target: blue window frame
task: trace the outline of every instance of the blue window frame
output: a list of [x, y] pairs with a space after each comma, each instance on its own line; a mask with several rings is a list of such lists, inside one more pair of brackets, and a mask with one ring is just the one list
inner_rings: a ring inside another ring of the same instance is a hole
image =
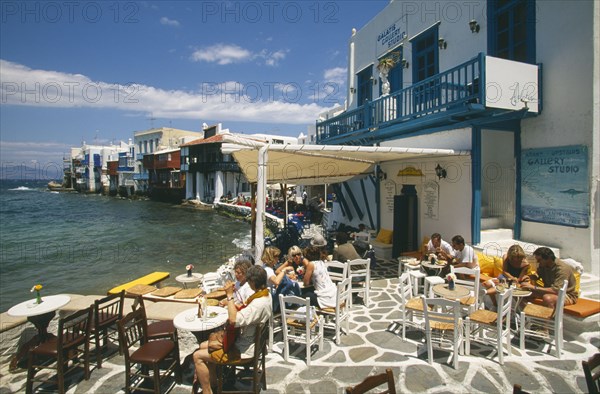
[[366, 101], [372, 101], [373, 71], [373, 66], [371, 65], [366, 68], [357, 74], [357, 94], [358, 92], [357, 101], [357, 105], [360, 106], [364, 105]]
[[489, 53], [493, 56], [505, 59], [535, 64], [536, 60], [535, 39], [535, 22], [536, 18], [535, 7], [535, 0], [494, 0], [488, 2], [488, 18], [489, 22], [488, 37], [488, 43]]
[[[411, 40], [412, 46], [412, 74], [413, 84], [422, 81], [439, 73], [438, 23], [431, 28], [415, 37]], [[430, 107], [435, 105], [434, 101], [438, 99], [440, 95], [439, 89], [437, 89], [434, 82], [414, 89], [413, 98], [413, 109], [415, 113], [426, 111]]]

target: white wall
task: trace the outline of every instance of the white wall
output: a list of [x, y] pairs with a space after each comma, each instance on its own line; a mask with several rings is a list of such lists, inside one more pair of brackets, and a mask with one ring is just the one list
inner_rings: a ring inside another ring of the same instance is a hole
[[[471, 243], [472, 236], [471, 231], [471, 183], [470, 168], [471, 156], [445, 156], [434, 158], [425, 158], [412, 161], [402, 161], [386, 163], [381, 167], [387, 174], [387, 179], [396, 182], [396, 195], [400, 195], [403, 185], [408, 184], [415, 185], [419, 201], [419, 239], [438, 231], [444, 238], [449, 240], [455, 235], [462, 235], [467, 243]], [[425, 218], [423, 214], [423, 182], [433, 180], [439, 183], [439, 207], [437, 220]], [[385, 205], [385, 201], [382, 201], [382, 228], [393, 229], [393, 215], [389, 214]], [[422, 170], [424, 176], [397, 176], [399, 171], [410, 165]], [[438, 179], [435, 173], [435, 167], [439, 164], [448, 170], [447, 179]], [[383, 197], [385, 192], [383, 184], [381, 191]]]
[[[596, 46], [594, 51], [594, 23], [598, 23], [598, 2], [586, 1], [568, 2], [568, 13], [563, 2], [537, 1], [537, 61], [543, 64], [543, 115], [522, 121], [522, 149], [530, 148], [575, 145], [588, 145], [589, 152], [591, 228], [577, 228], [522, 221], [522, 238], [527, 241], [559, 247], [562, 257], [569, 257], [581, 262], [586, 270], [600, 276], [600, 252], [598, 242], [598, 209], [595, 197], [598, 192], [598, 125], [594, 131], [594, 117], [598, 120], [598, 103], [594, 104], [594, 89], [598, 89], [598, 52], [596, 31]], [[595, 139], [596, 147], [592, 149]]]
[[[439, 51], [439, 68], [440, 72], [447, 70], [474, 57], [480, 52], [486, 52], [487, 46], [486, 7], [485, 2], [472, 2], [436, 1], [425, 0], [423, 1], [393, 1], [381, 12], [359, 31], [355, 35], [350, 37], [348, 54], [352, 52], [351, 48], [354, 43], [355, 59], [349, 55], [348, 66], [349, 78], [352, 82], [348, 86], [356, 86], [356, 74], [372, 64], [374, 77], [379, 78], [376, 67], [378, 60], [386, 52], [378, 53], [377, 38], [387, 27], [400, 20], [397, 24], [406, 25], [407, 37], [403, 42], [403, 55], [410, 63], [409, 68], [403, 71], [403, 86], [410, 86], [412, 82], [412, 45], [409, 40], [439, 21], [439, 37], [443, 37], [447, 43], [447, 49]], [[477, 20], [480, 25], [480, 33], [471, 33], [468, 22], [473, 19]], [[350, 109], [356, 108], [356, 97], [350, 97], [349, 104]], [[377, 98], [379, 94], [379, 83], [373, 87], [373, 98]], [[387, 51], [397, 50], [398, 45]]]

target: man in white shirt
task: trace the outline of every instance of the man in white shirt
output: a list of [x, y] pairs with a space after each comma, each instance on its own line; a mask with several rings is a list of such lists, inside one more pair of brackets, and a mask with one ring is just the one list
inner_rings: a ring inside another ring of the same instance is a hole
[[454, 251], [452, 247], [448, 242], [444, 241], [439, 233], [433, 233], [429, 242], [427, 243], [426, 248], [424, 255], [426, 259], [428, 255], [433, 253], [437, 255], [438, 259], [450, 261], [454, 256]]
[[454, 250], [454, 259], [449, 260], [454, 267], [467, 267], [472, 269], [478, 267], [478, 259], [473, 248], [470, 246], [465, 244], [464, 237], [457, 235], [452, 238], [452, 246]]

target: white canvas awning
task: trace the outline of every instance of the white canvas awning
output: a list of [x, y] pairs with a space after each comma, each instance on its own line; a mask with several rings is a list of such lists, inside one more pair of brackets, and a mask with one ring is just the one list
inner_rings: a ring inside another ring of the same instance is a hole
[[470, 153], [466, 151], [457, 151], [449, 149], [433, 149], [415, 148], [324, 145], [297, 145], [267, 144], [237, 136], [224, 135], [223, 153], [231, 153], [249, 182], [257, 182], [258, 176], [258, 149], [265, 147], [268, 153], [268, 159], [266, 163], [267, 175], [266, 180], [268, 184], [277, 183], [312, 185], [317, 185], [343, 182], [356, 177], [372, 174], [376, 164], [403, 159], [414, 159], [419, 157], [465, 155]]
[[470, 152], [445, 149], [431, 149], [388, 147], [368, 147], [325, 145], [293, 145], [271, 144], [243, 137], [224, 134], [222, 148], [223, 154], [232, 154], [249, 182], [257, 182], [257, 197], [255, 232], [255, 260], [260, 263], [264, 244], [263, 229], [267, 184], [277, 183], [309, 185], [336, 183], [372, 173], [375, 165], [389, 161], [431, 156], [465, 155]]

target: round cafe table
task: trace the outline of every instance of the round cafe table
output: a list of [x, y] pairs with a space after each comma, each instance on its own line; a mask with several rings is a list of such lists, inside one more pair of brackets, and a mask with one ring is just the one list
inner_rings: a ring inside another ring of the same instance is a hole
[[228, 312], [226, 308], [215, 306], [208, 306], [205, 316], [201, 318], [197, 318], [198, 306], [185, 310], [176, 315], [173, 321], [175, 327], [178, 329], [189, 331], [195, 335], [199, 343], [208, 339], [208, 334], [212, 331], [221, 327], [227, 322], [228, 316]]
[[439, 284], [435, 285], [432, 289], [434, 294], [447, 299], [452, 300], [456, 300], [469, 295], [470, 293], [469, 288], [456, 284], [455, 285], [453, 290], [449, 290], [447, 282], [443, 284]]
[[21, 359], [25, 357], [30, 349], [49, 339], [52, 335], [47, 332], [50, 321], [54, 318], [56, 311], [65, 305], [70, 302], [70, 297], [66, 295], [53, 295], [51, 296], [42, 296], [42, 303], [37, 304], [36, 299], [33, 299], [22, 302], [10, 308], [7, 312], [8, 315], [16, 317], [24, 317], [36, 327], [38, 333], [27, 342], [21, 345], [16, 354], [12, 358], [9, 369], [14, 370]]
[[191, 276], [186, 275], [188, 274], [186, 273], [179, 275], [174, 279], [178, 282], [183, 284], [184, 288], [188, 288], [188, 285], [192, 286], [192, 285], [196, 283], [200, 283], [203, 279], [203, 274], [199, 273], [194, 273], [193, 272]]

